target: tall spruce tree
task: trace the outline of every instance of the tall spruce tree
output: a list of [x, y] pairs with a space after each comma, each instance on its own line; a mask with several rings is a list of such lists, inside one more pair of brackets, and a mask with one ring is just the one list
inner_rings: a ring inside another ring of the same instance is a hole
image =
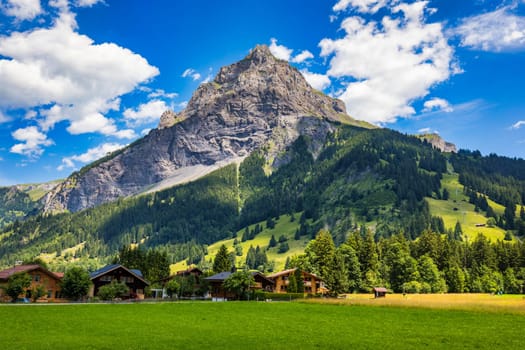
[[213, 272], [218, 273], [231, 270], [232, 266], [231, 258], [226, 246], [222, 244], [219, 249], [219, 250], [216, 255], [213, 264]]

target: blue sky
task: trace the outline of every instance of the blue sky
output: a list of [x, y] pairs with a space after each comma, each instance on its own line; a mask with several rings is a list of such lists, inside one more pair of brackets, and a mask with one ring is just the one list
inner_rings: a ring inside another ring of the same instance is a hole
[[275, 0], [255, 1], [233, 0], [222, 1], [164, 0], [149, 1], [127, 0], [0, 0], [0, 185], [40, 182], [66, 177], [86, 164], [141, 137], [157, 125], [161, 113], [166, 109], [181, 110], [199, 84], [212, 79], [220, 67], [242, 59], [256, 44], [267, 44], [275, 55], [297, 67], [314, 87], [344, 101], [350, 116], [407, 133], [436, 132], [459, 147], [525, 159], [525, 54], [525, 0], [421, 1], [384, 0]]

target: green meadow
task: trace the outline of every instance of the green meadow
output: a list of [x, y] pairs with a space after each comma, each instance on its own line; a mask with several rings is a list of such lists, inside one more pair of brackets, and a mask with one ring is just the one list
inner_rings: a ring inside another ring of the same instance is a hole
[[[431, 198], [427, 198], [432, 215], [443, 217], [445, 228], [453, 230], [457, 222], [460, 222], [463, 232], [471, 241], [480, 233], [493, 241], [504, 239], [505, 231], [498, 227], [480, 227], [475, 225], [486, 224], [487, 220], [483, 212], [476, 213], [474, 205], [469, 203], [467, 197], [463, 192], [463, 186], [459, 183], [457, 174], [443, 174], [442, 186], [447, 189], [450, 195], [449, 200], [439, 200]], [[503, 215], [504, 207], [494, 202], [489, 200], [489, 203], [499, 215]]]
[[[306, 246], [311, 239], [311, 236], [304, 236], [299, 240], [294, 239], [295, 232], [299, 227], [299, 220], [302, 213], [294, 213], [295, 220], [291, 221], [290, 215], [281, 215], [275, 222], [275, 226], [272, 230], [266, 227], [266, 221], [260, 222], [249, 226], [249, 230], [253, 230], [257, 224], [259, 224], [263, 230], [254, 239], [241, 242], [244, 229], [238, 231], [236, 237], [243, 250], [243, 256], [237, 256], [237, 261], [245, 261], [250, 246], [256, 247], [257, 245], [266, 249], [273, 234], [277, 241], [281, 235], [287, 238], [287, 242], [290, 249], [285, 253], [278, 253], [278, 246], [266, 250], [268, 259], [275, 262], [275, 271], [283, 270], [287, 257], [303, 253]], [[210, 245], [207, 250], [208, 254], [204, 257], [207, 260], [213, 259], [222, 244], [226, 246], [230, 252], [234, 250], [233, 245], [235, 238], [221, 240]], [[187, 268], [186, 261], [183, 261], [171, 266], [172, 273]]]
[[290, 302], [230, 302], [222, 303], [200, 302], [176, 302], [172, 303], [47, 305], [0, 305], [0, 322], [2, 330], [1, 349], [248, 349], [468, 349], [522, 349], [525, 320], [522, 314], [383, 306], [341, 305]]

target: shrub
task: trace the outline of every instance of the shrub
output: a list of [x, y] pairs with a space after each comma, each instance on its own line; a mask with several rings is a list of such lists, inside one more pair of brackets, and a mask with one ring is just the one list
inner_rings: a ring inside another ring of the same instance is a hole
[[416, 281], [411, 281], [403, 284], [403, 286], [402, 286], [405, 293], [415, 294], [420, 292], [421, 288], [422, 287], [420, 282]]

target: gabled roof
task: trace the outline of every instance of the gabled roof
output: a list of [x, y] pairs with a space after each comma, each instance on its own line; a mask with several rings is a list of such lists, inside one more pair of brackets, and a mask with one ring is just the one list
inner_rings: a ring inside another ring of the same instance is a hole
[[48, 270], [40, 265], [36, 264], [29, 265], [19, 265], [0, 271], [0, 280], [6, 280], [14, 274], [18, 273], [22, 273], [26, 272], [27, 273], [32, 271], [39, 270], [46, 274], [55, 279], [61, 279], [64, 275], [61, 276]]
[[[297, 268], [292, 268], [294, 269], [289, 269], [279, 272], [266, 276], [271, 279], [279, 277], [285, 275], [289, 275], [297, 270]], [[304, 271], [302, 271], [303, 274], [313, 277], [319, 280], [322, 280], [322, 278], [314, 274]]]
[[118, 269], [121, 268], [123, 269], [136, 278], [142, 281], [147, 285], [149, 285], [149, 283], [145, 280], [141, 271], [136, 269], [129, 269], [122, 265], [118, 264], [111, 264], [113, 265], [108, 265], [98, 270], [91, 273], [90, 274], [90, 279], [92, 280], [97, 278], [108, 273]]
[[201, 274], [204, 273], [199, 268], [195, 267], [191, 267], [185, 270], [178, 271], [177, 270], [176, 275], [182, 275], [191, 274], [193, 272]]
[[[204, 279], [210, 281], [215, 282], [221, 282], [228, 278], [228, 277], [233, 273], [229, 271], [225, 271], [206, 278]], [[270, 279], [259, 271], [251, 271], [250, 273], [253, 277], [258, 276], [268, 281], [269, 283], [274, 284], [274, 281]]]
[[255, 276], [258, 276], [262, 278], [267, 281], [267, 282], [271, 284], [275, 284], [275, 282], [262, 273], [258, 271], [255, 271], [251, 272], [251, 274], [255, 279]]
[[382, 287], [375, 287], [372, 289], [376, 292], [382, 292], [386, 293], [389, 291], [386, 288]]
[[209, 277], [205, 278], [205, 280], [212, 281], [219, 281], [217, 282], [223, 281], [229, 277], [232, 273], [231, 271], [224, 271]]

